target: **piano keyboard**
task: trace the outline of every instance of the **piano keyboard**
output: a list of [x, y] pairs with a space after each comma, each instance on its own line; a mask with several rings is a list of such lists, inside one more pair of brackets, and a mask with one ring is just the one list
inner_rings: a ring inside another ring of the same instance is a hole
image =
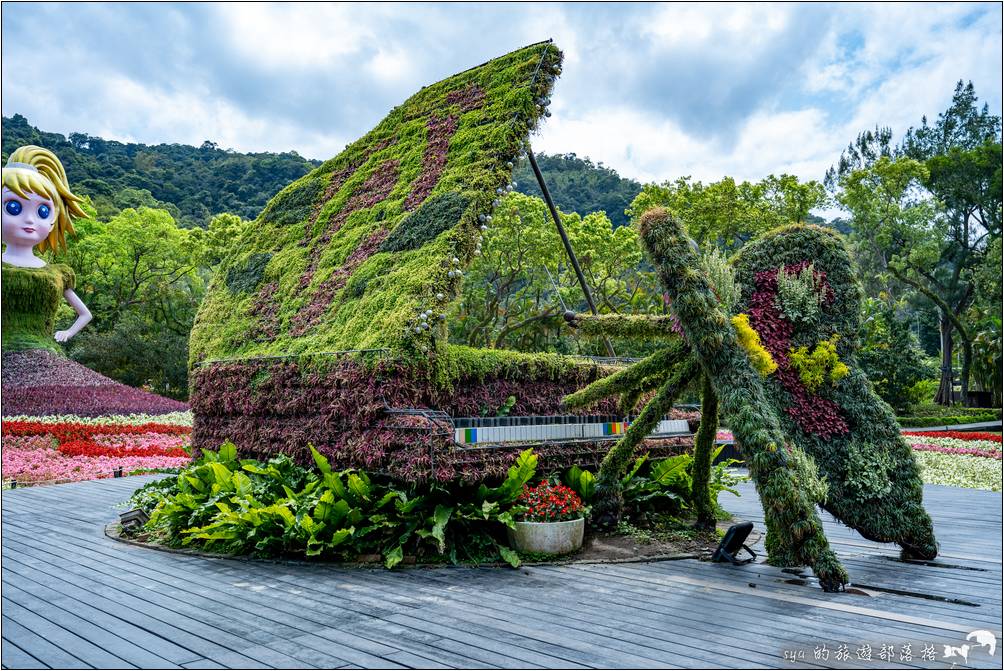
[[[585, 440], [591, 441], [615, 440], [624, 434], [630, 425], [630, 421], [605, 421], [610, 417], [552, 416], [548, 417], [477, 418], [453, 418], [455, 443], [468, 446], [504, 443], [522, 443]], [[690, 436], [687, 420], [662, 419], [652, 433], [652, 437]]]

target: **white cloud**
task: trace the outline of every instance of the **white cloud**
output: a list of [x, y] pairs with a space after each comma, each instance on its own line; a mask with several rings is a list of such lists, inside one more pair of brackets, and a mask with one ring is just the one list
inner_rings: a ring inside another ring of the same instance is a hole
[[366, 44], [371, 43], [373, 36], [366, 25], [353, 20], [351, 7], [336, 3], [313, 4], [306, 12], [301, 5], [276, 3], [221, 3], [211, 5], [224, 37], [235, 51], [259, 67], [271, 70], [291, 70], [313, 69], [332, 64], [340, 58], [353, 54]]
[[[306, 134], [294, 123], [277, 123], [249, 115], [240, 109], [200, 88], [172, 91], [160, 90], [120, 76], [104, 80], [102, 89], [95, 93], [102, 99], [116, 100], [118, 104], [88, 130], [89, 134], [125, 142], [175, 142], [198, 145], [208, 138], [222, 147], [248, 152], [257, 151], [283, 152], [293, 149], [306, 156], [329, 156], [338, 153], [350, 139], [334, 135]], [[123, 129], [130, 128], [132, 119], [138, 117], [144, 119], [144, 133], [141, 138]]]
[[[999, 113], [1001, 102], [1001, 13], [1000, 4], [603, 4], [225, 4], [45, 4], [36, 6], [5, 3], [3, 9], [3, 113], [22, 113], [41, 129], [67, 133], [74, 131], [145, 143], [213, 141], [242, 151], [294, 150], [313, 159], [333, 156], [421, 86], [527, 43], [551, 37], [567, 54], [549, 118], [534, 145], [540, 151], [576, 152], [637, 179], [661, 181], [688, 174], [706, 181], [729, 175], [752, 179], [783, 171], [818, 180], [856, 133], [881, 123], [899, 133], [946, 108], [957, 80], [973, 79], [978, 95]], [[25, 51], [18, 39], [41, 17], [50, 32], [52, 49]]]
[[834, 140], [826, 128], [825, 114], [821, 110], [812, 109], [774, 114], [760, 113], [750, 118], [738, 134], [739, 141], [732, 146], [713, 138], [701, 140], [687, 133], [672, 122], [622, 107], [609, 107], [591, 110], [571, 120], [555, 115], [534, 145], [538, 150], [559, 153], [571, 152], [600, 161], [624, 175], [643, 181], [660, 181], [686, 175], [705, 182], [732, 176], [738, 179], [759, 179], [769, 174], [791, 173], [807, 178], [821, 179], [826, 169], [834, 160]]

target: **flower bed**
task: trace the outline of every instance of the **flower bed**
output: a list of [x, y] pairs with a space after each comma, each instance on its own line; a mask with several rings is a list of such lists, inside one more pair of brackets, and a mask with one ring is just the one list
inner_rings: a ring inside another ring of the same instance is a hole
[[902, 434], [911, 437], [944, 438], [948, 438], [966, 441], [990, 441], [999, 443], [1003, 442], [1001, 434], [982, 432], [939, 431], [924, 432], [906, 431]]
[[921, 470], [921, 476], [925, 483], [997, 491], [1001, 491], [1002, 471], [1000, 460], [983, 457], [925, 451], [915, 451], [914, 453]]
[[30, 422], [63, 423], [91, 425], [139, 425], [152, 423], [191, 428], [193, 420], [191, 411], [180, 411], [161, 415], [137, 414], [113, 415], [107, 415], [91, 417], [70, 414], [49, 416], [15, 415], [4, 415], [3, 422]]
[[911, 446], [921, 470], [921, 476], [925, 483], [1001, 491], [1002, 468], [1001, 436], [996, 434], [953, 432], [908, 432], [903, 436]]
[[139, 471], [155, 471], [181, 467], [189, 463], [190, 457], [184, 448], [189, 443], [191, 428], [183, 424], [187, 412], [170, 418], [174, 423], [151, 422], [149, 416], [94, 418], [84, 421], [72, 416], [40, 417], [20, 417], [4, 420], [2, 427], [3, 442], [2, 469], [4, 482], [15, 482], [19, 485], [66, 482], [112, 477], [117, 470], [126, 475]]
[[4, 352], [2, 356], [2, 384], [3, 410], [8, 415], [56, 415], [71, 414], [79, 416], [96, 417], [118, 414], [126, 415], [136, 413], [155, 415], [180, 413], [188, 410], [187, 404], [125, 385], [117, 382], [53, 352], [38, 349], [14, 352]]

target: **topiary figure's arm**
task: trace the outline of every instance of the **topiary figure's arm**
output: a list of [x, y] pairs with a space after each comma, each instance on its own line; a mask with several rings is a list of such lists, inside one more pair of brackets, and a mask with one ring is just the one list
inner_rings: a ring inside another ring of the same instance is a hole
[[785, 565], [810, 565], [826, 591], [836, 591], [847, 583], [848, 577], [826, 540], [815, 506], [823, 497], [825, 490], [810, 459], [786, 439], [776, 415], [767, 402], [762, 380], [737, 340], [735, 332], [700, 268], [697, 256], [680, 223], [663, 207], [647, 211], [640, 219], [640, 233], [644, 247], [657, 268], [664, 287], [674, 298], [673, 305], [686, 337], [718, 396], [723, 411], [737, 440], [751, 453], [750, 469], [763, 505], [768, 534], [766, 542], [770, 563]]
[[642, 390], [646, 379], [655, 376], [662, 376], [692, 355], [678, 338], [677, 341], [623, 370], [596, 381], [584, 388], [566, 397], [563, 401], [565, 408], [574, 409], [585, 407], [610, 396]]
[[597, 337], [615, 337], [645, 339], [658, 339], [670, 337], [679, 337], [679, 324], [670, 316], [629, 315], [615, 314], [594, 315], [587, 313], [566, 313], [565, 318], [569, 325], [577, 330], [583, 335]]
[[631, 423], [625, 435], [612, 447], [601, 463], [596, 482], [593, 509], [593, 522], [600, 528], [613, 528], [619, 520], [623, 504], [621, 494], [621, 480], [638, 444], [648, 437], [664, 415], [670, 410], [676, 397], [691, 382], [693, 377], [700, 374], [700, 367], [694, 359], [687, 359], [684, 364], [677, 367], [668, 380], [645, 406], [635, 421]]

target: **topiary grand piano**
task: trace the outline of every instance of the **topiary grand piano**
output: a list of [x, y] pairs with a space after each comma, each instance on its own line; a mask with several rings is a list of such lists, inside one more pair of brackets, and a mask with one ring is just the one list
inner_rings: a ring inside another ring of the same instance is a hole
[[[274, 197], [221, 266], [199, 311], [191, 337], [193, 440], [196, 447], [214, 447], [228, 439], [245, 455], [263, 456], [281, 451], [310, 464], [309, 443], [341, 467], [357, 467], [406, 479], [475, 480], [504, 472], [522, 445], [534, 444], [545, 463], [555, 466], [596, 464], [632, 419], [608, 401], [571, 415], [561, 407], [563, 397], [617, 369], [615, 362], [548, 354], [473, 349], [447, 343], [446, 308], [458, 297], [465, 268], [480, 251], [481, 239], [503, 194], [511, 189], [513, 163], [529, 149], [527, 138], [544, 116], [563, 56], [551, 42], [529, 46], [424, 88], [390, 113], [375, 129]], [[672, 410], [642, 448], [658, 455], [678, 452], [688, 447], [696, 413]], [[513, 400], [506, 417], [494, 417], [510, 396]]]

